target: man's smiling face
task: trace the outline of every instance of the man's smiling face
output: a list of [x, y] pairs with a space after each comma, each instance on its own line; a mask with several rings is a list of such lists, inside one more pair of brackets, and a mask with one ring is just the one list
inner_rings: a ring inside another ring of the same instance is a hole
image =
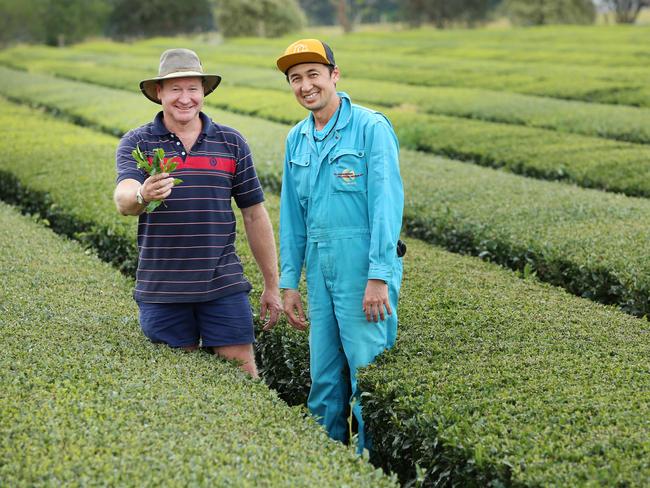
[[287, 73], [287, 78], [297, 100], [304, 107], [313, 112], [317, 112], [329, 106], [338, 104], [338, 100], [336, 92], [336, 83], [339, 79], [340, 73], [337, 66], [331, 72], [327, 65], [316, 63], [303, 63], [294, 66], [289, 69]]
[[164, 116], [166, 120], [179, 124], [184, 125], [196, 118], [203, 107], [204, 91], [202, 80], [200, 77], [182, 77], [178, 78], [164, 80], [157, 88], [157, 93], [162, 105]]

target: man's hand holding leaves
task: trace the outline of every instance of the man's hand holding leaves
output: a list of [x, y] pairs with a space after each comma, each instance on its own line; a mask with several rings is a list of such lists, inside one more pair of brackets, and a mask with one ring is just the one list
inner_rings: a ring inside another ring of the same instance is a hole
[[170, 193], [172, 187], [181, 183], [182, 179], [174, 178], [169, 182], [169, 173], [173, 172], [177, 167], [178, 163], [171, 158], [164, 159], [165, 154], [163, 148], [158, 148], [154, 149], [151, 162], [145, 155], [138, 146], [132, 152], [138, 168], [143, 170], [149, 175], [142, 187], [141, 191], [143, 196], [148, 203], [145, 209], [147, 213], [153, 212], [164, 200]]

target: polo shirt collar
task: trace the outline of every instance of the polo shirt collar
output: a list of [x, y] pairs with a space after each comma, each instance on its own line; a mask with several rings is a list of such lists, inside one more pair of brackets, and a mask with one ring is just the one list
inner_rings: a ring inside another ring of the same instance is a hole
[[[202, 123], [201, 139], [207, 136], [216, 136], [216, 130], [211, 120], [207, 115], [202, 112], [198, 113]], [[163, 119], [163, 113], [161, 110], [155, 117], [153, 121], [152, 134], [158, 136], [162, 136], [167, 135], [171, 133], [164, 124]]]

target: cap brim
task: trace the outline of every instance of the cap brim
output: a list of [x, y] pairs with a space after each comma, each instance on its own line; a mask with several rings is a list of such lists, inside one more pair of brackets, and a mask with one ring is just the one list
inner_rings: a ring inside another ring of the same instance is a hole
[[163, 77], [158, 77], [141, 81], [139, 85], [142, 92], [148, 99], [157, 104], [162, 104], [158, 97], [156, 86], [158, 81], [169, 79], [191, 77], [201, 77], [203, 80], [204, 92], [204, 96], [207, 96], [215, 90], [221, 81], [221, 77], [217, 75], [204, 74], [199, 72], [176, 72]]
[[292, 67], [298, 64], [307, 63], [316, 63], [328, 65], [331, 65], [330, 61], [320, 54], [313, 52], [302, 52], [298, 53], [294, 53], [282, 56], [276, 62], [278, 68], [284, 73], [285, 73]]

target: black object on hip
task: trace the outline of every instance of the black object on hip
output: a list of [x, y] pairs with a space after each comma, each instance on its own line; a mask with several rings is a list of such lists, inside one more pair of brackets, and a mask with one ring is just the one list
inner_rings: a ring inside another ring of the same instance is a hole
[[401, 240], [398, 240], [396, 248], [398, 257], [402, 257], [406, 254], [407, 248], [406, 244]]

